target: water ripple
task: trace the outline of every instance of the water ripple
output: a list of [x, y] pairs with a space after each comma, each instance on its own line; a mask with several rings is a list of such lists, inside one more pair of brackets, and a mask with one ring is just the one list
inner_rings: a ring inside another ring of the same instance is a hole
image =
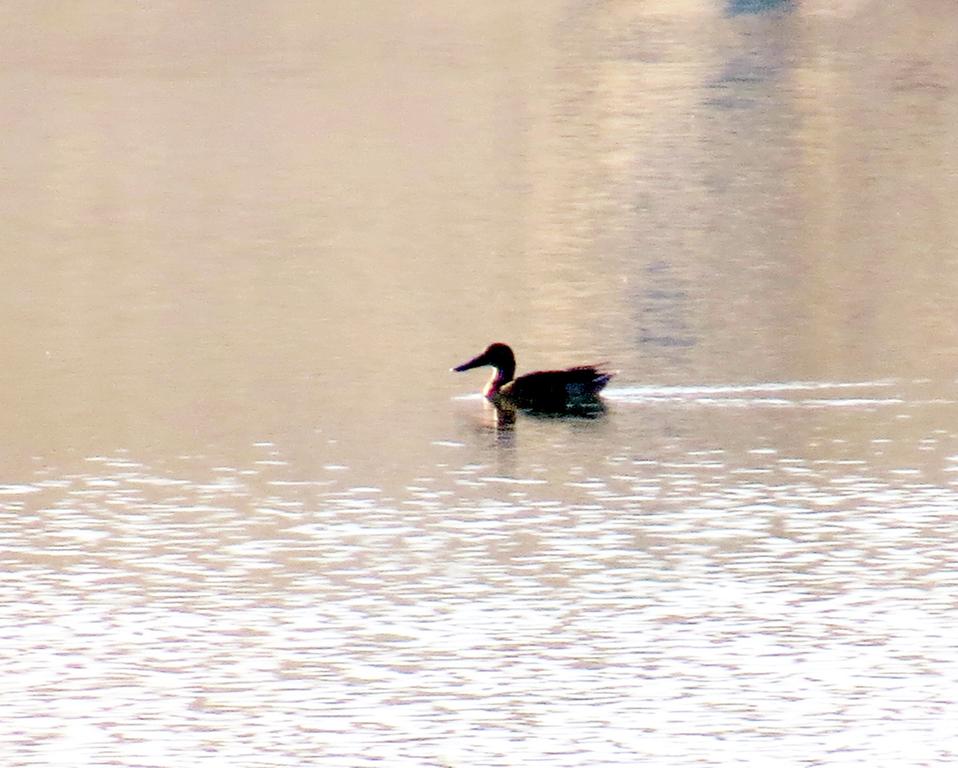
[[[328, 764], [635, 765], [636, 761], [667, 765], [801, 763], [809, 739], [829, 747], [835, 765], [943, 759], [955, 751], [947, 726], [958, 686], [953, 614], [958, 588], [949, 574], [958, 555], [958, 486], [928, 481], [923, 466], [877, 468], [867, 450], [846, 444], [845, 454], [807, 457], [757, 444], [739, 451], [699, 449], [646, 458], [616, 452], [595, 464], [531, 465], [510, 472], [476, 462], [418, 473], [393, 489], [357, 483], [345, 469], [333, 480], [291, 476], [289, 460], [205, 469], [201, 457], [161, 471], [134, 457], [94, 457], [93, 470], [3, 486], [0, 641], [7, 657], [5, 740], [34, 764], [174, 763], [212, 750], [224, 760], [261, 765]], [[920, 454], [947, 466], [958, 453], [951, 437], [939, 436]]]

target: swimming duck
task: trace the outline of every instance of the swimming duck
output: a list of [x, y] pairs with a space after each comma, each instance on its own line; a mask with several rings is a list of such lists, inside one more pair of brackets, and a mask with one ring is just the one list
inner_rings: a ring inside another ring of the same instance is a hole
[[514, 353], [508, 345], [496, 342], [491, 344], [478, 356], [452, 369], [455, 373], [487, 365], [495, 369], [494, 374], [483, 390], [484, 396], [491, 401], [533, 410], [559, 411], [580, 406], [599, 405], [598, 395], [614, 374], [597, 366], [581, 366], [560, 370], [537, 371], [515, 378], [516, 363]]

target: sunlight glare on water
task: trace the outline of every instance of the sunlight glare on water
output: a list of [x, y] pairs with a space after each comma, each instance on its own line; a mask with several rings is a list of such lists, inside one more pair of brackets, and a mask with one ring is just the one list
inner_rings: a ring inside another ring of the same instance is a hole
[[[350, 485], [349, 468], [314, 482], [293, 476], [281, 450], [260, 446], [250, 469], [220, 466], [204, 477], [204, 457], [185, 457], [161, 475], [127, 454], [93, 457], [82, 472], [3, 488], [3, 509], [19, 520], [19, 545], [6, 536], [2, 642], [11, 653], [4, 705], [28, 728], [8, 731], [20, 751], [46, 764], [130, 762], [175, 763], [194, 753], [245, 763], [286, 764], [311, 753], [327, 764], [634, 764], [637, 759], [689, 765], [802, 761], [810, 743], [826, 745], [833, 765], [918, 764], [951, 756], [950, 708], [957, 671], [953, 652], [955, 583], [941, 580], [956, 556], [956, 484], [933, 485], [911, 475], [876, 472], [870, 457], [884, 450], [879, 438], [848, 446], [806, 445], [805, 457], [769, 445], [738, 452], [681, 439], [653, 460], [626, 450], [558, 471], [533, 461], [502, 477], [490, 465], [439, 461], [400, 491]], [[930, 452], [951, 476], [958, 470], [955, 434], [940, 434]], [[722, 408], [692, 403], [701, 418], [732, 419]], [[843, 415], [860, 426], [871, 422], [849, 407]], [[878, 421], [893, 429], [900, 403]], [[439, 445], [437, 459], [463, 450]], [[808, 388], [775, 390], [805, 398]], [[646, 405], [682, 411], [689, 404]], [[815, 411], [828, 426], [833, 411]]]

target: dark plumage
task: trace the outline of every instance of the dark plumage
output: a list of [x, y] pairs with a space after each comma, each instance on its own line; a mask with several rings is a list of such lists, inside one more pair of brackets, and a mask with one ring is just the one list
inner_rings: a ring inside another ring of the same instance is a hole
[[506, 344], [492, 343], [480, 355], [452, 369], [458, 372], [486, 365], [491, 366], [496, 370], [482, 393], [490, 400], [495, 402], [502, 401], [515, 406], [534, 410], [557, 411], [568, 408], [598, 403], [598, 395], [614, 374], [597, 366], [579, 366], [562, 370], [539, 371], [515, 377], [516, 362], [512, 349]]

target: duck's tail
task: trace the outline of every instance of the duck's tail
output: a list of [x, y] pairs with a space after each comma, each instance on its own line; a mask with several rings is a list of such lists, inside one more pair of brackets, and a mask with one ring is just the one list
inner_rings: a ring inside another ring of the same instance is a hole
[[616, 373], [615, 371], [596, 370], [596, 374], [592, 381], [592, 392], [597, 395], [608, 383], [612, 379]]
[[579, 366], [569, 370], [573, 373], [573, 380], [580, 388], [579, 395], [588, 397], [597, 395], [608, 383], [617, 372], [608, 370], [604, 363], [596, 365]]

